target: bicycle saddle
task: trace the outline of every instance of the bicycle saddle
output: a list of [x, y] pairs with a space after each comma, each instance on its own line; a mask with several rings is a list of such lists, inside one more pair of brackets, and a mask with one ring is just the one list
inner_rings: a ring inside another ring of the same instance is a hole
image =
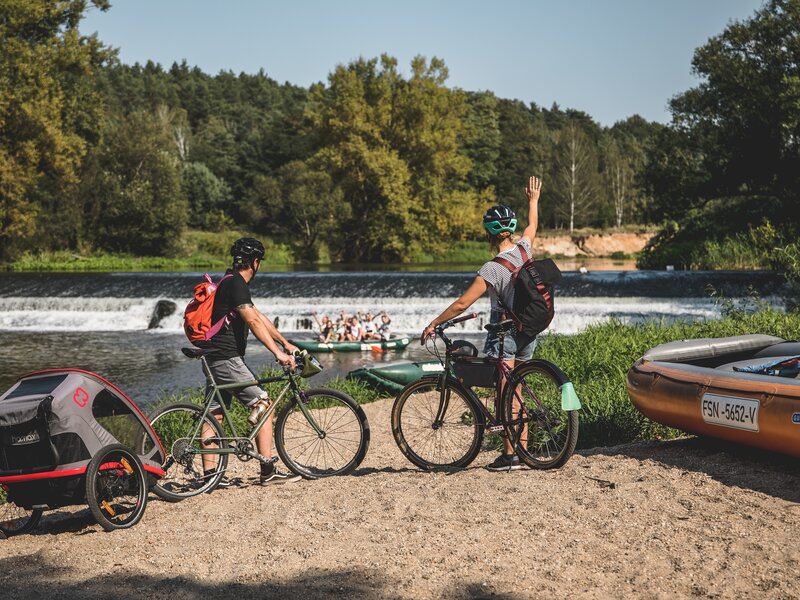
[[496, 334], [500, 332], [506, 332], [510, 330], [514, 327], [514, 321], [510, 319], [506, 319], [498, 323], [493, 323], [487, 324], [483, 327], [491, 334]]
[[189, 348], [185, 347], [181, 349], [182, 353], [189, 358], [198, 359], [204, 355], [212, 351], [212, 349]]

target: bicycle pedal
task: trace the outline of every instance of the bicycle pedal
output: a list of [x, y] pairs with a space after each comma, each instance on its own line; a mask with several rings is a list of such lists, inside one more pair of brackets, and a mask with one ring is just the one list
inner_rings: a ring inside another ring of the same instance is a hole
[[488, 427], [488, 431], [494, 433], [498, 433], [504, 431], [504, 426], [502, 425], [493, 425], [495, 426], [490, 426]]

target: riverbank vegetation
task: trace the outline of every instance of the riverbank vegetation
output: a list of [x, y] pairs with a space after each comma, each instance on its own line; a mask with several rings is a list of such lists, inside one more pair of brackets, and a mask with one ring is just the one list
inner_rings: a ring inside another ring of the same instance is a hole
[[[577, 228], [661, 223], [664, 227], [639, 260], [647, 268], [780, 268], [782, 257], [795, 252], [800, 222], [800, 84], [798, 79], [800, 12], [796, 0], [770, 0], [749, 20], [734, 22], [696, 51], [691, 65], [701, 84], [671, 99], [672, 121], [667, 127], [634, 115], [607, 128], [585, 113], [555, 105], [548, 108], [447, 86], [448, 70], [443, 59], [416, 57], [407, 68], [386, 55], [334, 67], [326, 82], [304, 87], [274, 81], [264, 72], [207, 74], [185, 62], [166, 67], [153, 63], [126, 65], [99, 39], [79, 32], [85, 0], [12, 0], [5, 3], [0, 32], [0, 263], [17, 269], [38, 268], [51, 261], [65, 268], [206, 268], [217, 255], [187, 252], [186, 231], [204, 231], [211, 237], [237, 228], [269, 240], [276, 250], [275, 262], [389, 262], [473, 260], [472, 245], [483, 239], [479, 216], [494, 202], [509, 203], [525, 219], [524, 177], [533, 172], [545, 178], [540, 226], [572, 233]], [[107, 0], [92, 0], [99, 10], [113, 10]]]
[[[554, 105], [547, 108], [447, 86], [448, 70], [442, 59], [416, 57], [407, 68], [387, 55], [335, 67], [327, 81], [307, 88], [276, 82], [263, 72], [252, 74], [224, 72], [212, 76], [184, 62], [165, 68], [155, 63], [124, 65], [98, 38], [82, 36], [79, 27], [85, 1], [12, 0], [0, 27], [5, 49], [0, 58], [0, 174], [0, 262], [28, 265], [54, 260], [65, 266], [81, 264], [76, 257], [101, 256], [112, 265], [127, 256], [183, 257], [181, 242], [187, 228], [215, 233], [238, 228], [272, 240], [298, 262], [407, 262], [418, 256], [437, 258], [483, 236], [479, 218], [490, 204], [502, 201], [525, 213], [524, 179], [533, 171], [546, 177], [547, 200], [542, 203], [541, 226], [565, 230], [647, 221], [646, 202], [633, 176], [641, 167], [648, 143], [661, 126], [634, 116], [611, 127], [602, 127], [587, 114]], [[573, 165], [579, 167], [577, 180], [563, 176]], [[92, 2], [102, 10], [113, 10], [106, 0]]]

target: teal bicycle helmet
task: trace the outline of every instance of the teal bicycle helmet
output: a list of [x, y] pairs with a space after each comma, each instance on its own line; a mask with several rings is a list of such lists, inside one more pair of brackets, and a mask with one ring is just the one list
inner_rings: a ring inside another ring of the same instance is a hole
[[483, 225], [489, 234], [494, 236], [504, 232], [512, 233], [516, 230], [517, 222], [516, 216], [513, 210], [507, 206], [497, 205], [488, 209], [483, 218]]

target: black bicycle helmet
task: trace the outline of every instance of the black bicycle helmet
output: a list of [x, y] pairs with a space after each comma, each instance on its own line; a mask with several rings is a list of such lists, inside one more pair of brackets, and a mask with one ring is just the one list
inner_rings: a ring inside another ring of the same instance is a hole
[[496, 205], [487, 210], [483, 218], [483, 227], [492, 235], [497, 235], [502, 232], [507, 232], [512, 233], [516, 230], [517, 222], [516, 216], [513, 210], [506, 206], [500, 205]]
[[243, 237], [234, 242], [231, 248], [230, 253], [233, 258], [234, 266], [252, 266], [255, 259], [263, 259], [265, 253], [265, 249], [262, 243], [257, 239], [250, 237]]

